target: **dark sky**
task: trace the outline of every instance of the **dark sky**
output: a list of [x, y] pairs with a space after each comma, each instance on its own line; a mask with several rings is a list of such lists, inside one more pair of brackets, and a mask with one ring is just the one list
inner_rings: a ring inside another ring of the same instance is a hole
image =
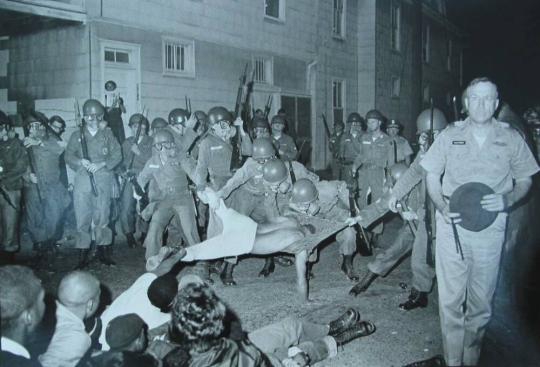
[[447, 0], [447, 6], [448, 16], [467, 33], [467, 47], [464, 54], [464, 76], [466, 82], [477, 76], [487, 76], [493, 79], [499, 87], [499, 92], [502, 99], [510, 104], [513, 109], [520, 113], [525, 109], [533, 105], [540, 105], [540, 0]]

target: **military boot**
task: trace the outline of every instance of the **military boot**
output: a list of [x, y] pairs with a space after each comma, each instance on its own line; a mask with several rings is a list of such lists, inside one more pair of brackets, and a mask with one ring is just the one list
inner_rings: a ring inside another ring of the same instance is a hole
[[373, 333], [376, 329], [375, 325], [368, 321], [360, 321], [355, 324], [341, 333], [335, 336], [334, 337], [338, 347], [342, 346], [355, 339], [360, 337], [367, 336]]
[[89, 253], [89, 249], [78, 249], [78, 263], [76, 267], [75, 266], [75, 270], [82, 270], [86, 269], [89, 265], [89, 259], [88, 257]]
[[222, 271], [220, 275], [220, 278], [223, 284], [227, 286], [235, 285], [237, 284], [234, 279], [233, 276], [233, 272], [234, 264], [228, 263], [229, 262], [224, 262], [224, 266]]
[[378, 277], [378, 275], [370, 271], [367, 272], [367, 273], [349, 292], [350, 295], [357, 296], [361, 293], [365, 292], [373, 281]]
[[427, 292], [423, 292], [419, 291], [414, 288], [413, 287], [407, 301], [403, 303], [399, 304], [399, 308], [406, 311], [412, 310], [418, 308], [423, 308], [427, 307], [428, 303], [428, 296]]
[[359, 279], [358, 275], [355, 273], [353, 265], [353, 255], [343, 255], [343, 258], [341, 268], [342, 272], [347, 276], [349, 280], [354, 281], [358, 281]]
[[116, 263], [112, 258], [112, 245], [108, 245], [104, 246], [98, 246], [97, 249], [97, 253], [99, 261], [103, 264], [108, 266], [115, 265], [116, 265]]
[[275, 264], [273, 256], [269, 256], [265, 258], [265, 263], [263, 268], [259, 273], [259, 277], [267, 277], [272, 273], [274, 272], [275, 268]]
[[127, 242], [128, 247], [130, 248], [134, 248], [137, 246], [137, 242], [133, 234], [134, 233], [126, 233], [125, 235]]
[[350, 308], [340, 316], [334, 320], [329, 323], [329, 330], [328, 335], [333, 336], [337, 335], [341, 333], [352, 326], [360, 320], [360, 314], [356, 309]]

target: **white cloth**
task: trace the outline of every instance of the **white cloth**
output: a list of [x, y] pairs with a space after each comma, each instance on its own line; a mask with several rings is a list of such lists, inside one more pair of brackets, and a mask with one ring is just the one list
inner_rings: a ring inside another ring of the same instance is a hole
[[71, 367], [75, 366], [88, 350], [91, 345], [91, 337], [86, 333], [83, 321], [75, 315], [58, 301], [56, 303], [57, 307], [56, 314], [57, 321], [55, 331], [46, 352], [39, 357], [39, 360], [44, 367]]
[[28, 351], [25, 347], [13, 340], [3, 336], [1, 338], [1, 350], [4, 351], [9, 352], [15, 355], [28, 359], [30, 359], [30, 355]]
[[170, 321], [170, 315], [162, 312], [149, 301], [147, 292], [150, 285], [158, 276], [153, 273], [144, 273], [125, 291], [116, 298], [109, 307], [105, 310], [101, 316], [102, 324], [102, 332], [98, 340], [102, 345], [102, 350], [106, 351], [110, 349], [105, 338], [105, 333], [108, 325], [111, 320], [118, 316], [134, 313], [141, 317], [148, 326], [148, 329], [152, 329]]

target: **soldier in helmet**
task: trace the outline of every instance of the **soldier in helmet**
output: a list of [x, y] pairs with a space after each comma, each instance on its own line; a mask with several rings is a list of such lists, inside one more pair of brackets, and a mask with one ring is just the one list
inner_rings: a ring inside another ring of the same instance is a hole
[[23, 176], [27, 172], [28, 162], [26, 151], [20, 141], [11, 133], [12, 129], [11, 122], [5, 113], [0, 110], [0, 226], [1, 230], [0, 235], [0, 261], [7, 263], [13, 261], [15, 253], [19, 250], [18, 233], [18, 228], [21, 206], [21, 193], [23, 186]]
[[123, 123], [122, 114], [126, 113], [124, 102], [119, 93], [116, 93], [117, 86], [115, 82], [110, 80], [105, 83], [105, 115], [102, 121], [106, 121], [108, 126], [120, 144], [123, 144], [125, 137], [124, 125]]
[[335, 179], [342, 180], [340, 166], [340, 159], [339, 159], [341, 143], [341, 139], [342, 139], [345, 127], [344, 123], [342, 121], [338, 121], [334, 123], [333, 132], [332, 136], [330, 137], [329, 144], [329, 148], [332, 155], [332, 161], [331, 165], [332, 173], [332, 177]]
[[194, 129], [197, 123], [195, 115], [190, 113], [184, 109], [180, 108], [175, 108], [169, 113], [168, 120], [168, 129], [172, 134], [175, 140], [176, 148], [186, 153], [198, 136]]
[[172, 133], [165, 129], [156, 132], [153, 138], [153, 149], [151, 158], [147, 162], [137, 178], [138, 183], [142, 189], [153, 179], [157, 187], [155, 197], [149, 198], [151, 202], [142, 213], [143, 219], [150, 219], [148, 231], [144, 244], [146, 248], [146, 260], [158, 253], [162, 245], [162, 239], [164, 230], [174, 216], [179, 219], [185, 242], [190, 246], [200, 242], [195, 215], [195, 206], [188, 184], [188, 176], [194, 181], [194, 174], [195, 163], [193, 159], [187, 156], [186, 152], [177, 148]]
[[[360, 209], [364, 208], [370, 202], [374, 202], [382, 196], [386, 180], [386, 169], [389, 168], [393, 161], [393, 152], [391, 139], [380, 129], [385, 117], [377, 110], [370, 110], [366, 115], [366, 119], [367, 129], [365, 134], [360, 137], [360, 150], [352, 166], [352, 174], [358, 176], [358, 202]], [[372, 243], [376, 243], [377, 237], [382, 233], [383, 227], [381, 223], [371, 230], [372, 234]]]
[[393, 160], [390, 164], [405, 163], [408, 167], [411, 161], [411, 157], [413, 153], [413, 151], [408, 141], [404, 137], [399, 135], [402, 128], [402, 126], [400, 122], [394, 119], [392, 119], [387, 125], [386, 129], [388, 136], [392, 139]]
[[24, 120], [30, 134], [23, 141], [24, 146], [31, 151], [34, 172], [28, 172], [24, 186], [25, 211], [27, 227], [37, 252], [37, 261], [44, 260], [44, 264], [50, 269], [54, 269], [54, 248], [60, 234], [59, 228], [63, 213], [69, 204], [69, 198], [66, 188], [61, 184], [60, 157], [65, 148], [59, 144], [57, 139], [51, 136], [46, 128], [47, 118], [42, 114], [34, 110]]
[[[138, 175], [152, 155], [152, 139], [148, 135], [149, 124], [147, 119], [140, 113], [136, 113], [129, 118], [129, 126], [132, 131], [132, 136], [126, 139], [122, 145], [123, 159], [123, 174], [125, 181], [121, 190], [120, 221], [121, 228], [126, 237], [128, 246], [132, 248], [136, 246], [136, 242], [134, 235], [136, 228], [136, 222], [137, 220], [142, 234], [147, 232], [147, 226], [145, 221], [139, 220], [139, 216], [136, 213], [136, 202], [133, 196], [133, 186], [129, 179]], [[140, 132], [137, 141], [134, 140], [137, 136], [137, 132]]]
[[349, 127], [349, 131], [344, 133], [340, 141], [338, 156], [340, 167], [340, 175], [341, 179], [350, 184], [353, 180], [352, 169], [353, 162], [360, 152], [361, 145], [360, 142], [360, 138], [363, 133], [363, 128], [364, 120], [356, 111], [348, 115], [347, 123]]
[[160, 117], [157, 117], [153, 119], [150, 127], [151, 129], [152, 135], [156, 133], [159, 130], [167, 127], [167, 121], [164, 119]]
[[286, 126], [286, 121], [284, 116], [279, 114], [274, 116], [271, 120], [272, 140], [273, 143], [276, 148], [279, 157], [285, 160], [297, 160], [298, 151], [295, 143], [292, 137], [284, 133], [284, 130]]
[[[109, 221], [114, 175], [113, 170], [120, 163], [122, 158], [121, 147], [110, 129], [100, 129], [99, 125], [103, 118], [105, 110], [99, 101], [90, 98], [83, 104], [83, 128], [72, 133], [65, 152], [65, 161], [75, 173], [74, 186], [74, 206], [77, 225], [77, 232], [76, 247], [79, 252], [78, 268], [84, 268], [88, 266], [89, 262], [88, 254], [92, 238], [95, 238], [99, 260], [106, 265], [114, 265], [115, 263], [112, 259], [112, 231], [109, 227]], [[81, 131], [84, 135], [88, 150], [88, 160], [83, 157], [81, 138]], [[94, 193], [90, 178], [90, 173], [94, 177], [96, 193]]]

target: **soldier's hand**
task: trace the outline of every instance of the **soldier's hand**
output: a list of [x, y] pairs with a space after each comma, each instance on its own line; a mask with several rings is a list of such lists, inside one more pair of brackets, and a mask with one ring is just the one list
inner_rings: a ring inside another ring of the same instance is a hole
[[388, 206], [389, 210], [395, 213], [399, 212], [398, 211], [398, 199], [392, 195], [391, 194], [388, 200]]
[[415, 212], [411, 211], [404, 211], [403, 213], [402, 211], [402, 216], [405, 221], [410, 221], [417, 220], [418, 218], [417, 214]]
[[133, 190], [133, 198], [137, 200], [138, 202], [141, 198], [142, 200], [142, 196], [140, 196], [135, 192], [137, 191]]
[[31, 173], [29, 174], [29, 178], [32, 183], [36, 184], [38, 183], [38, 179], [36, 175], [37, 174]]
[[242, 127], [244, 123], [242, 119], [239, 117], [234, 120], [233, 125], [238, 127]]
[[350, 217], [346, 219], [345, 223], [350, 227], [355, 225], [359, 223], [363, 219], [360, 215], [355, 217]]
[[186, 128], [191, 128], [192, 130], [195, 126], [197, 122], [197, 119], [194, 113], [192, 113], [190, 117], [186, 122]]
[[449, 206], [447, 204], [446, 207], [441, 211], [440, 211], [443, 217], [444, 221], [448, 224], [452, 224], [452, 222], [456, 224], [460, 222], [461, 222], [460, 214], [458, 213], [450, 212]]
[[83, 159], [81, 159], [81, 164], [84, 168], [88, 170], [89, 165], [91, 164], [89, 160]]
[[492, 212], [499, 212], [504, 211], [507, 207], [507, 203], [503, 194], [490, 194], [482, 197], [481, 204], [483, 209]]
[[31, 147], [32, 146], [39, 146], [41, 143], [41, 141], [30, 137], [25, 137], [23, 141], [23, 145], [27, 148]]
[[90, 173], [94, 173], [101, 169], [105, 166], [105, 163], [103, 162], [101, 163], [90, 163], [87, 169]]
[[133, 144], [131, 147], [131, 153], [132, 151], [135, 155], [140, 156], [141, 154], [141, 152], [138, 146], [139, 145]]

